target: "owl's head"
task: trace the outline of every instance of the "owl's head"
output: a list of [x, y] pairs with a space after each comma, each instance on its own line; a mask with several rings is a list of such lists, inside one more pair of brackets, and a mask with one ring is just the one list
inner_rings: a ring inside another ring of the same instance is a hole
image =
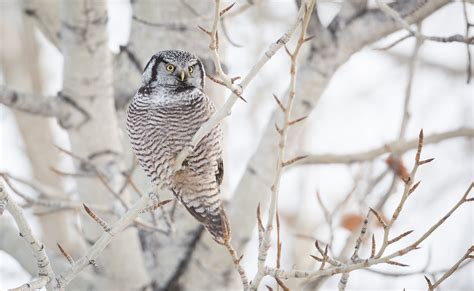
[[181, 92], [196, 88], [203, 90], [205, 75], [204, 68], [202, 62], [194, 55], [186, 51], [176, 50], [165, 50], [159, 52], [151, 57], [144, 70], [142, 78], [143, 86], [151, 89], [151, 90], [163, 88], [179, 92]]

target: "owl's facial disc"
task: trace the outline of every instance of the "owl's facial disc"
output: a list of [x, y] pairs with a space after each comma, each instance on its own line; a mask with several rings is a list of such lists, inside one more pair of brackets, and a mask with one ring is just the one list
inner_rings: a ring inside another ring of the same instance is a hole
[[167, 51], [162, 51], [152, 57], [145, 68], [142, 79], [143, 83], [143, 87], [149, 88], [150, 91], [161, 90], [171, 90], [177, 92], [183, 92], [188, 90], [197, 89], [203, 90], [204, 86], [204, 81], [205, 75], [203, 65], [197, 57], [185, 51], [171, 50]]

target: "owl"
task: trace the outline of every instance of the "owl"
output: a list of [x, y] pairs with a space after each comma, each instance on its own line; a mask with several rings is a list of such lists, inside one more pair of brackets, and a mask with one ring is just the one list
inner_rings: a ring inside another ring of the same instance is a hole
[[165, 50], [153, 55], [145, 67], [142, 77], [142, 84], [133, 98], [128, 108], [127, 115], [127, 129], [133, 150], [137, 157], [139, 163], [153, 183], [160, 189], [169, 189], [194, 218], [198, 220], [207, 230], [217, 243], [224, 244], [224, 238], [230, 238], [229, 223], [222, 204], [220, 189], [223, 177], [222, 142], [221, 128], [217, 126], [206, 136], [202, 139], [183, 163], [182, 168], [174, 173], [173, 168], [174, 159], [183, 148], [190, 144], [192, 138], [197, 131], [211, 116], [216, 111], [212, 102], [204, 92], [205, 71], [202, 62], [195, 56], [189, 52], [177, 50]]

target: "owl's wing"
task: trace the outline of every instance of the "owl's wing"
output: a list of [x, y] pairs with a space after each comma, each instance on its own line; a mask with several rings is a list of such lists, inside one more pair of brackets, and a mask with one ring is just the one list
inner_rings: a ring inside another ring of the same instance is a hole
[[222, 184], [224, 173], [224, 166], [222, 158], [219, 158], [217, 162], [218, 162], [218, 165], [216, 175], [216, 180], [219, 186]]

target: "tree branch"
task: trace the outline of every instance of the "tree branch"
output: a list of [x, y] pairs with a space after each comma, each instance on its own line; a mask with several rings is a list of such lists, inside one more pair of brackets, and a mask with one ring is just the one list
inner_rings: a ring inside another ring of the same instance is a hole
[[[218, 124], [226, 117], [230, 115], [232, 107], [239, 98], [240, 97], [233, 92], [229, 97], [225, 103], [207, 122], [203, 124], [193, 137], [189, 146], [183, 149], [176, 157], [174, 167], [174, 172], [180, 169], [184, 160], [201, 140], [205, 136]], [[302, 5], [299, 11], [297, 19], [283, 35], [276, 42], [272, 43], [264, 54], [255, 64], [239, 85], [243, 91], [254, 78], [261, 69], [273, 56], [276, 52], [288, 42], [299, 24], [302, 20], [304, 15], [304, 9], [305, 5]]]
[[0, 179], [0, 205], [4, 205], [15, 221], [20, 231], [20, 236], [24, 238], [27, 243], [30, 247], [36, 260], [38, 268], [38, 278], [17, 288], [20, 290], [30, 290], [39, 289], [46, 286], [48, 290], [52, 287], [51, 284], [55, 278], [55, 274], [52, 268], [43, 244], [34, 236], [21, 208], [16, 203], [7, 193], [2, 181]]
[[467, 196], [474, 187], [474, 183], [471, 183], [466, 191], [458, 202], [449, 210], [447, 214], [430, 227], [418, 240], [404, 248], [382, 257], [369, 259], [356, 263], [331, 267], [323, 270], [310, 271], [300, 270], [291, 270], [289, 271], [281, 269], [267, 267], [265, 270], [266, 274], [282, 279], [297, 278], [309, 278], [313, 279], [318, 277], [327, 276], [331, 276], [336, 274], [345, 273], [360, 269], [364, 269], [377, 264], [386, 263], [392, 259], [406, 254], [418, 248], [419, 245], [424, 241], [441, 225], [463, 204], [474, 201], [474, 198], [468, 198]]
[[[350, 154], [340, 154], [342, 155], [334, 154], [307, 154], [307, 156], [294, 164], [295, 165], [324, 164], [341, 164], [363, 162], [374, 160], [381, 155], [388, 153], [401, 153], [409, 150], [414, 149], [418, 146], [418, 139], [412, 139], [407, 141], [402, 140], [400, 141], [394, 141], [382, 146], [366, 151]], [[438, 143], [453, 138], [463, 137], [474, 138], [474, 128], [461, 127], [461, 128], [454, 130], [430, 135], [424, 138], [425, 145]]]
[[[271, 235], [273, 228], [273, 222], [278, 206], [278, 197], [281, 178], [285, 161], [287, 137], [291, 121], [292, 109], [296, 94], [297, 61], [303, 44], [307, 42], [306, 33], [315, 3], [314, 1], [309, 1], [302, 4], [301, 8], [304, 12], [301, 24], [301, 32], [296, 47], [291, 54], [285, 46], [285, 48], [291, 60], [290, 73], [290, 90], [288, 94], [287, 102], [286, 106], [281, 106], [281, 102], [277, 102], [284, 114], [283, 128], [277, 130], [279, 137], [278, 147], [279, 153], [277, 159], [276, 171], [271, 189], [271, 197], [268, 212], [267, 222], [264, 230], [262, 240], [259, 245], [258, 260], [258, 269], [252, 281], [251, 290], [257, 290], [261, 281], [264, 276], [265, 265], [268, 251], [271, 245]], [[275, 97], [276, 101], [279, 99]]]
[[46, 117], [56, 117], [61, 126], [65, 128], [69, 128], [75, 126], [79, 126], [89, 118], [88, 113], [67, 97], [60, 94], [59, 96], [44, 96], [17, 92], [9, 89], [5, 85], [0, 85], [0, 103], [12, 109]]
[[146, 207], [150, 200], [149, 195], [143, 195], [118, 221], [113, 224], [109, 231], [104, 231], [100, 237], [83, 257], [75, 261], [73, 265], [67, 270], [59, 274], [57, 278], [57, 283], [60, 288], [64, 288], [73, 279], [86, 267], [89, 265], [94, 264], [96, 259], [116, 235], [120, 234], [127, 226], [131, 224], [140, 213]]

